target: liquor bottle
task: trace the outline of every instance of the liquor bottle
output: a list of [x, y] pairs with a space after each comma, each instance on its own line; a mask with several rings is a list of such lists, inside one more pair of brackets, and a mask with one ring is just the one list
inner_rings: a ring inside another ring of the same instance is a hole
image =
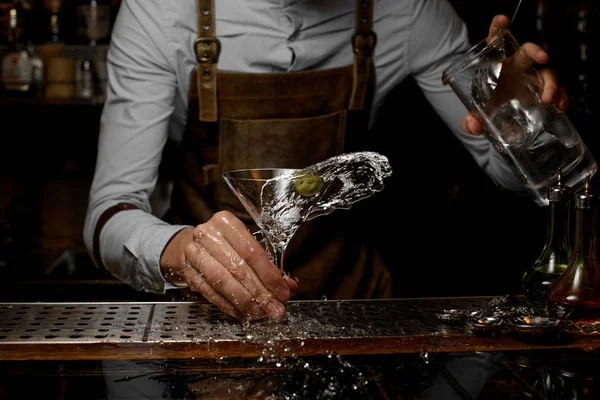
[[91, 99], [95, 97], [98, 93], [97, 75], [95, 69], [95, 65], [91, 59], [84, 58], [79, 61], [77, 79], [77, 96], [80, 98]]
[[12, 0], [0, 0], [0, 45], [7, 45], [9, 41], [10, 27], [11, 11], [14, 7]]
[[40, 58], [31, 52], [32, 47], [28, 45], [21, 40], [21, 28], [19, 24], [19, 9], [15, 3], [15, 7], [13, 7], [10, 13], [9, 30], [9, 50], [2, 58], [0, 70], [0, 81], [2, 84], [2, 96], [15, 97], [32, 96], [40, 93], [41, 89], [43, 73], [43, 66]]
[[43, 41], [47, 43], [63, 43], [70, 44], [74, 42], [76, 24], [75, 17], [75, 8], [73, 5], [73, 0], [43, 0], [44, 8], [44, 12], [42, 18], [44, 19], [43, 23], [46, 27], [45, 37]]
[[547, 314], [546, 302], [547, 288], [566, 270], [571, 253], [569, 243], [569, 208], [571, 192], [570, 188], [563, 184], [561, 174], [559, 173], [557, 182], [549, 188], [548, 220], [546, 234], [546, 239], [541, 252], [531, 268], [522, 275], [522, 290], [528, 305], [541, 314]]
[[583, 322], [600, 319], [600, 259], [598, 253], [598, 216], [599, 204], [597, 196], [591, 192], [589, 176], [587, 177], [584, 189], [575, 195], [575, 235], [572, 255], [567, 268], [548, 289], [548, 306], [551, 313], [561, 318], [567, 318], [576, 322]]
[[108, 43], [110, 37], [111, 23], [111, 6], [109, 0], [79, 0], [76, 7], [77, 20], [77, 38], [78, 42], [88, 44], [92, 46]]

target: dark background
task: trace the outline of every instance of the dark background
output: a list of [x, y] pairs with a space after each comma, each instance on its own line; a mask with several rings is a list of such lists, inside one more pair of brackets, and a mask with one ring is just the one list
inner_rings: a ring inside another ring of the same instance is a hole
[[[393, 93], [386, 103], [387, 112], [377, 128], [381, 152], [389, 156], [394, 172], [378, 201], [384, 204], [387, 215], [383, 219], [381, 225], [389, 228], [378, 233], [385, 246], [386, 255], [394, 265], [395, 287], [397, 297], [502, 294], [511, 291], [520, 293], [520, 277], [532, 264], [540, 253], [546, 238], [547, 208], [537, 206], [529, 198], [496, 188], [478, 167], [433, 111], [413, 81], [409, 81]], [[597, 159], [599, 148], [597, 132], [591, 118], [598, 109], [597, 84], [586, 92], [578, 80], [583, 73], [589, 73], [590, 85], [598, 80], [597, 34], [598, 30], [598, 5], [579, 1], [546, 1], [524, 0], [511, 30], [519, 42], [532, 41], [546, 47], [551, 59], [550, 66], [557, 70], [561, 84], [566, 87], [570, 97], [570, 104], [567, 113]], [[511, 18], [518, 1], [489, 2], [457, 0], [451, 2], [468, 24], [471, 39], [474, 44], [486, 36], [494, 14], [503, 13]], [[578, 20], [583, 10], [588, 10], [588, 34], [578, 33]], [[579, 47], [582, 42], [588, 45], [591, 60], [586, 63], [579, 62]], [[538, 21], [539, 4], [547, 6], [542, 18]], [[382, 214], [381, 208], [372, 207], [374, 215]], [[536, 29], [540, 21], [543, 31]], [[394, 137], [402, 137], [400, 145]]]
[[[535, 205], [531, 199], [495, 188], [433, 111], [410, 78], [389, 96], [385, 104], [383, 117], [375, 127], [369, 149], [378, 151], [389, 157], [394, 173], [386, 182], [386, 189], [358, 206], [369, 209], [377, 228], [364, 233], [382, 244], [385, 256], [392, 262], [396, 297], [502, 294], [509, 291], [520, 291], [519, 278], [541, 251], [545, 239], [547, 209]], [[99, 119], [102, 108], [100, 104], [52, 104], [34, 99], [18, 100], [0, 97], [0, 223], [0, 291], [5, 299], [51, 299], [130, 298], [142, 296], [92, 266], [82, 245], [81, 234], [89, 186], [93, 173]], [[592, 127], [592, 117], [598, 108], [597, 93], [598, 65], [595, 39], [598, 29], [598, 6], [589, 1], [545, 0], [545, 12], [538, 15], [539, 0], [524, 0], [512, 30], [520, 42], [531, 41], [546, 45], [551, 58], [551, 66], [559, 72], [560, 81], [568, 90], [571, 101], [568, 114], [593, 152], [599, 151], [597, 133]], [[488, 2], [473, 0], [452, 0], [453, 4], [467, 23], [474, 43], [486, 36], [492, 17], [499, 12], [511, 16], [518, 1]], [[587, 44], [590, 58], [582, 63], [579, 54], [581, 42]], [[581, 15], [587, 15], [587, 34], [577, 31]], [[587, 87], [582, 86], [581, 76], [586, 76]]]

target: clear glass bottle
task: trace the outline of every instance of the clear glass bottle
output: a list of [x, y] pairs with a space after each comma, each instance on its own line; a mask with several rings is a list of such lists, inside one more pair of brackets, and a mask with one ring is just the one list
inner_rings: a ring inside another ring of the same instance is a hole
[[23, 96], [28, 96], [34, 94], [36, 90], [33, 80], [34, 68], [31, 61], [31, 56], [21, 38], [22, 29], [19, 23], [20, 18], [19, 13], [19, 9], [15, 3], [9, 13], [9, 30], [8, 34], [9, 50], [2, 58], [0, 65], [0, 81], [2, 84], [2, 94], [6, 96], [18, 97]]
[[573, 253], [567, 268], [548, 289], [548, 305], [550, 312], [558, 317], [577, 322], [586, 322], [600, 319], [600, 258], [598, 254], [598, 216], [599, 206], [598, 197], [592, 193], [588, 176], [584, 189], [575, 195], [575, 235], [573, 247]]
[[108, 43], [111, 31], [111, 9], [109, 0], [79, 0], [76, 7], [77, 19], [77, 36], [78, 42], [88, 44], [91, 46]]
[[548, 313], [547, 306], [547, 291], [550, 286], [567, 268], [571, 254], [569, 243], [569, 210], [571, 191], [569, 187], [563, 184], [561, 174], [559, 173], [557, 182], [549, 188], [548, 198], [549, 198], [547, 231], [546, 240], [540, 254], [530, 269], [522, 275], [522, 290], [528, 305], [538, 313], [543, 315]]

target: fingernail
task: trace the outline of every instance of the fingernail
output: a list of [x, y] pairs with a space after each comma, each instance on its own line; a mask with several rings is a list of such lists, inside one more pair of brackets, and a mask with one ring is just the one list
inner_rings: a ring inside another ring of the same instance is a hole
[[272, 301], [268, 304], [267, 309], [267, 314], [272, 318], [278, 319], [283, 317], [285, 313], [286, 310], [284, 306], [280, 302], [276, 301]]
[[284, 284], [277, 287], [275, 294], [278, 300], [283, 301], [287, 301], [290, 297], [291, 293], [288, 285]]
[[263, 318], [265, 315], [264, 309], [263, 311], [257, 304], [249, 314], [248, 316], [252, 319], [254, 319], [254, 320]]

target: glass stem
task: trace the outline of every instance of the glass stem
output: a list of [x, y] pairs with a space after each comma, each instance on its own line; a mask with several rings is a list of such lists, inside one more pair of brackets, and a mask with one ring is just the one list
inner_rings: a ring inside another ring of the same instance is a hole
[[283, 273], [284, 270], [283, 265], [283, 261], [285, 249], [284, 245], [279, 244], [273, 246], [274, 250], [274, 253], [275, 263]]

